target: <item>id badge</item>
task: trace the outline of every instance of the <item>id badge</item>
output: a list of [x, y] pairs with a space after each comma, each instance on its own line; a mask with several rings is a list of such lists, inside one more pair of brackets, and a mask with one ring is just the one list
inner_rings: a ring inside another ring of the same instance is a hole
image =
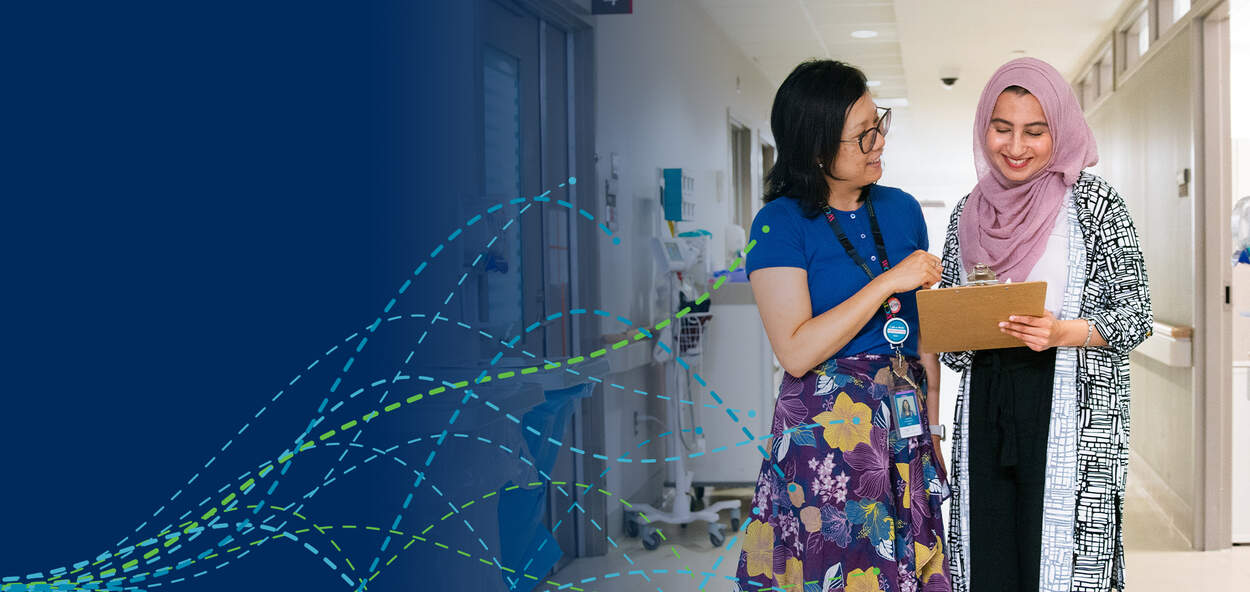
[[902, 439], [920, 436], [923, 432], [920, 416], [920, 408], [915, 388], [906, 387], [900, 390], [895, 390], [891, 396], [894, 412], [894, 428], [897, 438]]

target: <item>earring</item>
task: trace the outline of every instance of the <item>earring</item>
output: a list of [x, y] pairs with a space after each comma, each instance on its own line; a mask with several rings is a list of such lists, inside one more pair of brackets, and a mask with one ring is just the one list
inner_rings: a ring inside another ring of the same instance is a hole
[[817, 164], [818, 168], [824, 169], [824, 163], [822, 162], [818, 162]]

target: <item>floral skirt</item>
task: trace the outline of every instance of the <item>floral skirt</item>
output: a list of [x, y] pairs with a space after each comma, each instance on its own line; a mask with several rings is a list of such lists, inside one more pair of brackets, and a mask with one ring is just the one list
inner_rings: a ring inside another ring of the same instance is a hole
[[[946, 476], [936, 464], [926, 420], [922, 436], [898, 439], [893, 431], [889, 395], [895, 379], [888, 356], [868, 354], [829, 360], [800, 379], [786, 375], [777, 398], [769, 443], [770, 453], [763, 461], [737, 569], [736, 589], [744, 591], [830, 592], [879, 592], [950, 591], [949, 568], [940, 506], [949, 493]], [[914, 358], [908, 361], [918, 383], [924, 379], [924, 369]], [[925, 397], [918, 394], [923, 419]]]

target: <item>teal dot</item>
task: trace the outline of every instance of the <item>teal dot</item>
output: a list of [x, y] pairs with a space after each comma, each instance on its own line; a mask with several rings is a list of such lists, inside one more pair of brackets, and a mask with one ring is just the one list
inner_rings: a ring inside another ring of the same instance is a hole
[[621, 244], [621, 239], [618, 237], [614, 237], [612, 241], [614, 243], [613, 244], [617, 245]]
[[757, 415], [756, 411], [752, 409], [748, 411], [748, 414], [747, 414], [749, 418], [753, 418]]
[[757, 506], [752, 508], [752, 513], [755, 515], [760, 515], [761, 511], [760, 507]]
[[856, 416], [852, 418], [852, 423], [856, 425], [858, 425], [860, 422], [860, 418]]
[[789, 483], [788, 489], [791, 493], [797, 491], [797, 487], [795, 484], [791, 483], [790, 485]]
[[569, 185], [575, 185], [577, 182], [577, 178], [575, 177], [570, 177], [568, 181]]
[[770, 226], [768, 225], [764, 225], [762, 228], [762, 232], [766, 234], [770, 232]]
[[703, 432], [703, 428], [700, 426], [696, 426], [695, 431], [696, 434], [702, 434]]

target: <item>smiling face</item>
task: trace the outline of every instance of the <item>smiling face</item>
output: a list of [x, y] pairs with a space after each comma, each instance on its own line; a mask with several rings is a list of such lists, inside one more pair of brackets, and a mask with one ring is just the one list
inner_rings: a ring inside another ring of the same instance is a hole
[[1040, 102], [1030, 93], [1009, 89], [1000, 94], [995, 105], [986, 133], [985, 144], [988, 157], [995, 167], [1010, 181], [1019, 182], [1026, 181], [1050, 163], [1053, 146], [1053, 140]]
[[876, 126], [879, 112], [870, 93], [865, 93], [848, 110], [842, 135], [843, 140], [834, 159], [834, 176], [856, 187], [866, 186], [879, 180], [882, 175], [881, 159], [885, 144], [885, 136], [878, 133], [875, 141], [866, 155], [860, 147], [858, 137], [866, 131]]

